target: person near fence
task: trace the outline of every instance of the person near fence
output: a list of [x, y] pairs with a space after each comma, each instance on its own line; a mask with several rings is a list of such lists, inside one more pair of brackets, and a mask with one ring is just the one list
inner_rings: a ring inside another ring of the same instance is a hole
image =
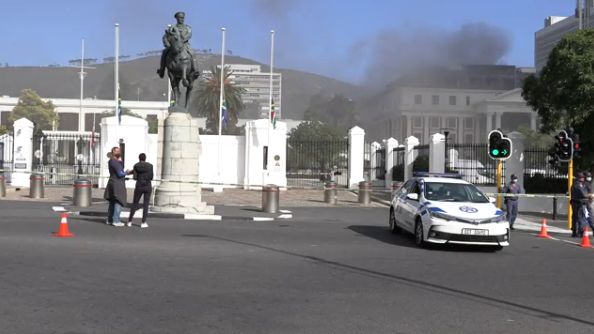
[[510, 228], [511, 230], [515, 230], [514, 226], [513, 226], [517, 217], [518, 209], [518, 194], [522, 193], [522, 189], [518, 183], [518, 179], [516, 175], [512, 174], [510, 179], [510, 183], [504, 188], [505, 198], [505, 202], [507, 214], [507, 218], [509, 222]]
[[133, 168], [129, 173], [133, 174], [136, 181], [136, 184], [134, 192], [133, 203], [130, 209], [130, 215], [127, 224], [129, 228], [132, 224], [133, 218], [136, 211], [139, 207], [140, 198], [143, 197], [143, 210], [142, 221], [140, 227], [143, 228], [148, 228], [147, 220], [150, 198], [152, 191], [153, 169], [153, 165], [147, 162], [146, 161], [146, 155], [142, 152], [139, 156], [139, 162], [135, 164]]
[[588, 202], [588, 189], [585, 182], [585, 175], [582, 171], [576, 174], [576, 179], [572, 186], [571, 191], [572, 222], [572, 237], [581, 237], [582, 231], [582, 227], [586, 224]]
[[[592, 175], [589, 171], [584, 172], [585, 176], [585, 185], [588, 196], [588, 201], [583, 208], [587, 211], [584, 212], [585, 216], [584, 218], [585, 222], [589, 225], [592, 231], [594, 231], [594, 221], [593, 216], [592, 203], [594, 199], [594, 196], [592, 192]], [[584, 226], [581, 226], [582, 232], [585, 225], [584, 223]]]
[[127, 194], [125, 186], [125, 178], [128, 173], [129, 172], [124, 170], [124, 164], [121, 158], [121, 152], [119, 147], [113, 147], [111, 151], [108, 167], [110, 176], [104, 193], [104, 199], [109, 201], [108, 214], [106, 224], [118, 227], [125, 226], [120, 220], [120, 216], [122, 209], [127, 203]]

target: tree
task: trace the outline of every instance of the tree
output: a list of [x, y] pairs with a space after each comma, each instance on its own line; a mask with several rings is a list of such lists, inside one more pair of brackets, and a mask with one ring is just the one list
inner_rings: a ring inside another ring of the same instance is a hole
[[6, 134], [8, 132], [8, 128], [6, 126], [2, 125], [0, 125], [0, 135]]
[[290, 131], [288, 141], [288, 154], [287, 161], [289, 167], [299, 169], [316, 169], [322, 171], [329, 171], [334, 165], [339, 166], [343, 166], [347, 164], [348, 147], [346, 144], [345, 133], [340, 130], [317, 121], [308, 121], [300, 124], [295, 128]]
[[525, 142], [525, 148], [530, 149], [538, 149], [545, 150], [550, 148], [554, 143], [554, 133], [544, 133], [537, 131], [535, 131], [529, 128], [524, 126], [519, 126], [518, 131], [524, 135], [525, 139], [524, 144]]
[[342, 95], [336, 95], [330, 98], [318, 94], [312, 97], [310, 101], [310, 105], [304, 114], [304, 119], [312, 121], [320, 121], [331, 126], [345, 131], [355, 125], [355, 105], [353, 100]]
[[550, 54], [547, 63], [538, 77], [533, 75], [526, 78], [523, 85], [522, 95], [527, 102], [538, 114], [541, 118], [542, 125], [540, 130], [544, 133], [553, 132], [570, 127], [580, 134], [583, 145], [583, 158], [577, 161], [581, 168], [590, 167], [590, 163], [594, 160], [594, 150], [588, 148], [594, 141], [594, 134], [591, 130], [591, 125], [594, 120], [594, 29], [584, 29], [567, 35], [557, 44]]
[[[200, 82], [197, 92], [197, 97], [195, 102], [199, 115], [207, 117], [206, 126], [206, 133], [214, 134], [218, 132], [219, 111], [220, 101], [220, 87], [221, 69], [216, 67], [212, 67], [210, 76], [204, 81]], [[236, 126], [240, 112], [245, 108], [242, 99], [242, 95], [246, 90], [233, 84], [229, 78], [232, 73], [226, 66], [223, 73], [224, 91], [224, 100], [227, 108], [228, 116], [227, 126], [222, 131], [223, 134], [236, 134], [240, 131]]]
[[59, 118], [51, 101], [44, 102], [38, 94], [31, 89], [26, 89], [22, 91], [17, 104], [13, 109], [9, 117], [10, 126], [12, 129], [12, 123], [17, 120], [24, 117], [28, 119], [34, 123], [36, 127], [36, 130], [51, 130], [55, 124], [56, 128], [57, 128]]

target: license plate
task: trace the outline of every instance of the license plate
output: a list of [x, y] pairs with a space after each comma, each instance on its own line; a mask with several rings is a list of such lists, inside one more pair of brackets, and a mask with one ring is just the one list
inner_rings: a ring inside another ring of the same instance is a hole
[[462, 229], [462, 234], [465, 235], [473, 235], [484, 236], [488, 235], [488, 230], [480, 229]]

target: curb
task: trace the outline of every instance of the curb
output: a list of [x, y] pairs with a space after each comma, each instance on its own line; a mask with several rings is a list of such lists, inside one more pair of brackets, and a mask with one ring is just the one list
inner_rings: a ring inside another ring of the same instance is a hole
[[[230, 220], [253, 221], [265, 221], [286, 220], [294, 218], [292, 212], [288, 210], [279, 210], [279, 215], [273, 217], [261, 216], [250, 217], [242, 216], [229, 216], [196, 214], [177, 214], [171, 213], [149, 212], [150, 217], [169, 219], [178, 219], [190, 221], [215, 221]], [[68, 211], [65, 207], [55, 206], [51, 208], [55, 212], [67, 212], [73, 216], [106, 217], [106, 212], [90, 211]], [[122, 211], [119, 218], [129, 218], [129, 211]], [[142, 216], [142, 211], [137, 211], [134, 216], [134, 218], [138, 218]]]

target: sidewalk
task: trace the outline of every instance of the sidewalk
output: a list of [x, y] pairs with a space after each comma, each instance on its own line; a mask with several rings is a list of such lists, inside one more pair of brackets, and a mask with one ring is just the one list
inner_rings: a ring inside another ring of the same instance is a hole
[[541, 228], [543, 218], [547, 219], [547, 230], [549, 233], [560, 234], [571, 234], [571, 230], [567, 229], [567, 219], [560, 219], [554, 220], [547, 218], [549, 216], [544, 214], [540, 217], [535, 214], [520, 214], [517, 218], [514, 227], [518, 230], [533, 232], [539, 232]]
[[[366, 206], [358, 203], [358, 199], [356, 194], [346, 189], [340, 189], [337, 193], [338, 205], [331, 205], [323, 201], [324, 193], [323, 189], [317, 190], [291, 189], [285, 191], [281, 191], [279, 201], [280, 207], [380, 207], [384, 207], [384, 205], [374, 202]], [[240, 206], [261, 207], [262, 203], [262, 192], [258, 190], [230, 189], [225, 189], [223, 192], [217, 193], [207, 190], [202, 190], [202, 200], [209, 205], [222, 206]], [[45, 186], [45, 197], [41, 199], [33, 199], [29, 197], [29, 188], [21, 188], [17, 191], [15, 188], [7, 187], [7, 196], [0, 200], [13, 200], [39, 202], [62, 203], [67, 206], [72, 203], [73, 188], [70, 186]], [[103, 197], [104, 189], [92, 188], [92, 200], [93, 204], [104, 202]], [[131, 201], [133, 197], [133, 189], [128, 189], [128, 201]]]

